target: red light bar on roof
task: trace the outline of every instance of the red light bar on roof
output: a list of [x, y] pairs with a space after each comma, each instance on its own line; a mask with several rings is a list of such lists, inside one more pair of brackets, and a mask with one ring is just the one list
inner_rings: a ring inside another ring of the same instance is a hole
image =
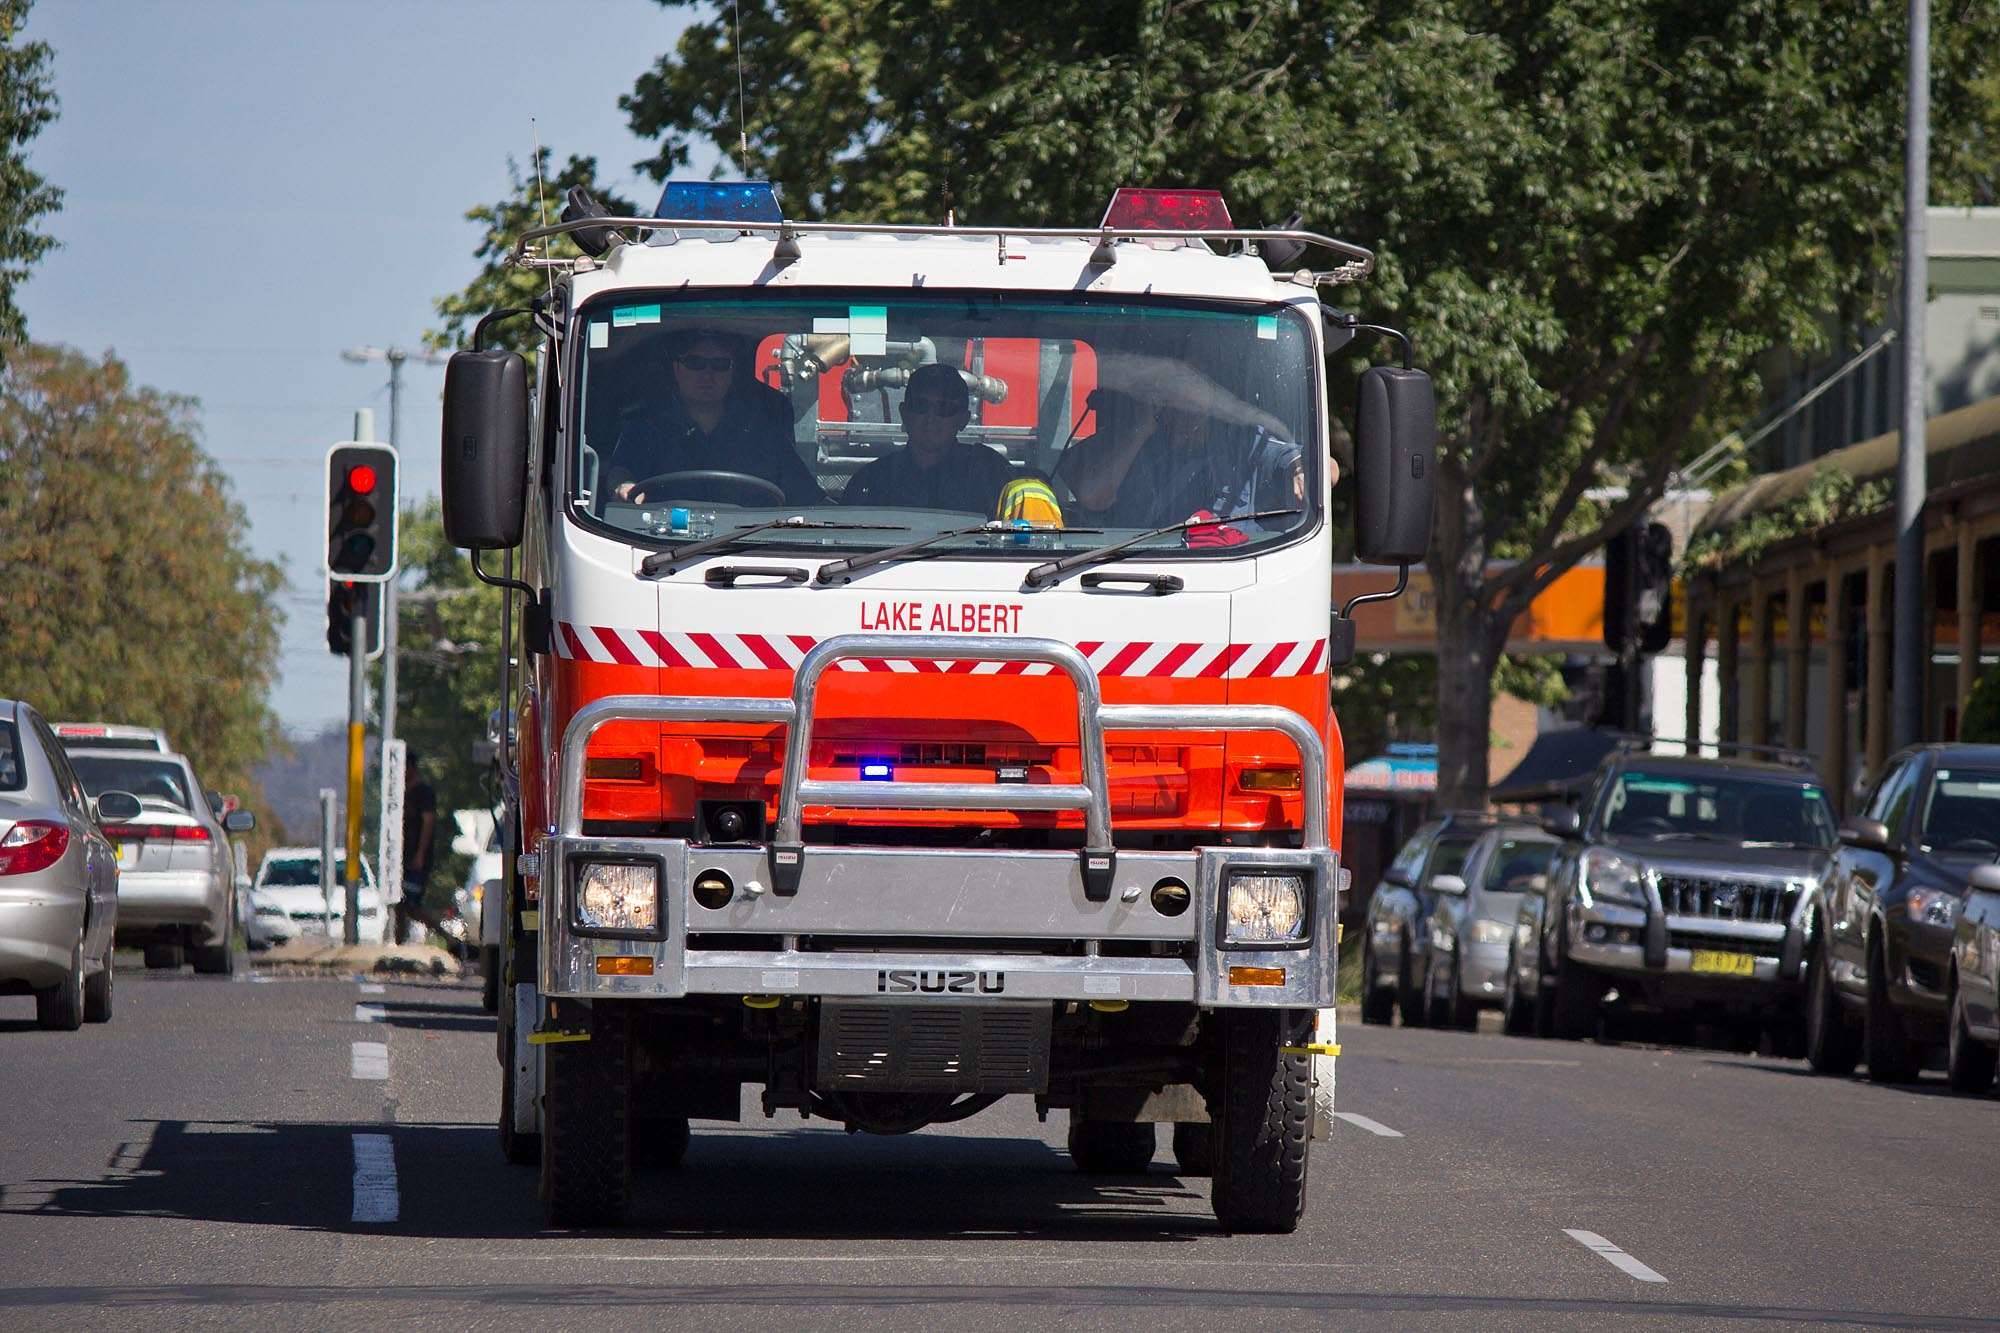
[[1115, 193], [1100, 225], [1105, 228], [1124, 230], [1228, 230], [1234, 225], [1220, 191], [1209, 189], [1166, 189], [1121, 187]]

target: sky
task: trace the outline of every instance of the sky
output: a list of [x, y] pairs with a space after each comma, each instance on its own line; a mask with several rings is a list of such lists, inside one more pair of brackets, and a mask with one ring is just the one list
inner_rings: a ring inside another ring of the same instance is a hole
[[[434, 300], [472, 278], [479, 231], [463, 214], [508, 192], [508, 157], [526, 165], [536, 135], [559, 162], [572, 153], [595, 154], [604, 184], [638, 201], [656, 188], [631, 166], [653, 150], [631, 135], [616, 101], [676, 40], [689, 17], [648, 0], [236, 0], [40, 0], [24, 35], [50, 43], [61, 117], [30, 145], [32, 167], [66, 192], [62, 210], [41, 225], [60, 242], [20, 293], [31, 338], [121, 357], [141, 384], [198, 398], [203, 444], [230, 477], [249, 516], [249, 546], [286, 568], [280, 674], [271, 702], [287, 730], [309, 732], [346, 715], [346, 661], [325, 651], [322, 479], [326, 447], [351, 436], [356, 408], [373, 409], [378, 439], [390, 432], [386, 366], [343, 362], [342, 349], [367, 345], [416, 347], [436, 323]], [[405, 502], [437, 491], [442, 367], [410, 363], [404, 370], [400, 443]]]

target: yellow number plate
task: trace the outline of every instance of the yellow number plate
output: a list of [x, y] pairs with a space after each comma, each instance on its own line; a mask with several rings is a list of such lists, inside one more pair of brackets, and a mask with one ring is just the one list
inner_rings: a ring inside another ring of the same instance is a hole
[[1692, 955], [1691, 968], [1692, 972], [1742, 976], [1752, 976], [1754, 971], [1754, 959], [1753, 955], [1731, 952], [1703, 950], [1695, 950]]
[[117, 858], [117, 863], [121, 868], [128, 867], [136, 863], [139, 850], [139, 844], [132, 842], [120, 842], [116, 844]]

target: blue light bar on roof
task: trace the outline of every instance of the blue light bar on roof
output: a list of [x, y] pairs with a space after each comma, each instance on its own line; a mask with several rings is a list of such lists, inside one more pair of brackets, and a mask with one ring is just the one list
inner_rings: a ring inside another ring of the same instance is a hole
[[773, 184], [763, 181], [725, 182], [697, 181], [669, 181], [666, 186], [653, 216], [657, 218], [715, 222], [723, 224], [742, 222], [779, 222], [783, 217]]

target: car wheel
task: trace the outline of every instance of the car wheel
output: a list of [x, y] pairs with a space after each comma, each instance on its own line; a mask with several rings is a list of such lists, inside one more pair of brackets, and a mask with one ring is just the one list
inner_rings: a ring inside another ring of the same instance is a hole
[[1156, 1149], [1156, 1131], [1153, 1122], [1134, 1123], [1087, 1119], [1072, 1110], [1067, 1135], [1067, 1149], [1077, 1169], [1087, 1174], [1126, 1175], [1143, 1174], [1148, 1170]]
[[1364, 944], [1361, 963], [1362, 979], [1361, 1017], [1364, 1024], [1387, 1025], [1394, 1019], [1394, 988], [1378, 984], [1376, 964], [1371, 944]]
[[1428, 1016], [1426, 1000], [1418, 985], [1408, 940], [1404, 939], [1400, 946], [1396, 988], [1397, 1007], [1405, 1027], [1424, 1027]]
[[109, 1021], [113, 1012], [115, 970], [113, 964], [113, 951], [107, 946], [100, 971], [84, 980], [83, 1007], [85, 1022], [102, 1023]]
[[1479, 1003], [1465, 994], [1462, 982], [1462, 971], [1455, 961], [1449, 980], [1449, 1020], [1452, 1026], [1463, 1031], [1476, 1031], [1478, 1025]]
[[1840, 1076], [1852, 1074], [1859, 1063], [1861, 1052], [1860, 1040], [1832, 984], [1826, 944], [1822, 938], [1807, 959], [1805, 1032], [1806, 1044], [1805, 1055], [1809, 1066], [1817, 1073]]
[[235, 970], [235, 951], [229, 938], [225, 935], [222, 941], [214, 944], [199, 946], [192, 950], [192, 962], [195, 973], [206, 975], [231, 976]]
[[73, 945], [66, 975], [57, 985], [36, 994], [37, 1020], [40, 1027], [47, 1030], [74, 1031], [81, 1027], [84, 1020], [85, 984], [83, 968], [82, 933], [81, 928]]
[[1533, 1030], [1534, 1023], [1533, 1010], [1521, 994], [1518, 979], [1516, 954], [1510, 949], [1503, 995], [1503, 1032], [1509, 1035], [1526, 1035]]
[[1947, 1077], [1952, 1090], [1964, 1093], [1983, 1093], [1992, 1087], [2000, 1059], [1994, 1047], [1979, 1042], [1970, 1032], [1961, 990], [1954, 975], [1951, 993], [1947, 1047]]
[[1560, 1040], [1582, 1040], [1596, 1034], [1599, 988], [1594, 977], [1564, 955], [1559, 958], [1552, 1003], [1549, 1007], [1550, 1035]]
[[1450, 1002], [1448, 994], [1438, 982], [1438, 970], [1434, 961], [1426, 967], [1424, 989], [1424, 995], [1426, 1024], [1433, 1027], [1445, 1027], [1450, 1021]]
[[176, 970], [183, 964], [183, 948], [176, 944], [148, 944], [144, 950], [144, 963], [147, 968], [153, 970]]
[[1885, 953], [1880, 937], [1871, 937], [1863, 1031], [1863, 1054], [1870, 1081], [1880, 1083], [1903, 1083], [1913, 1081], [1921, 1069], [1919, 1055], [1908, 1039], [1900, 1018], [1888, 996]]
[[1209, 1104], [1222, 1110], [1214, 1129], [1212, 1208], [1223, 1228], [1240, 1233], [1287, 1234], [1295, 1230], [1304, 1209], [1313, 1103], [1309, 1055], [1288, 1053], [1285, 1048], [1311, 1041], [1313, 1012], [1233, 1009], [1220, 1012], [1223, 1057], [1220, 1088]]
[[1172, 1151], [1179, 1174], [1190, 1177], [1203, 1177], [1211, 1175], [1213, 1170], [1213, 1125], [1206, 1123], [1185, 1122], [1175, 1124], [1172, 1135]]

